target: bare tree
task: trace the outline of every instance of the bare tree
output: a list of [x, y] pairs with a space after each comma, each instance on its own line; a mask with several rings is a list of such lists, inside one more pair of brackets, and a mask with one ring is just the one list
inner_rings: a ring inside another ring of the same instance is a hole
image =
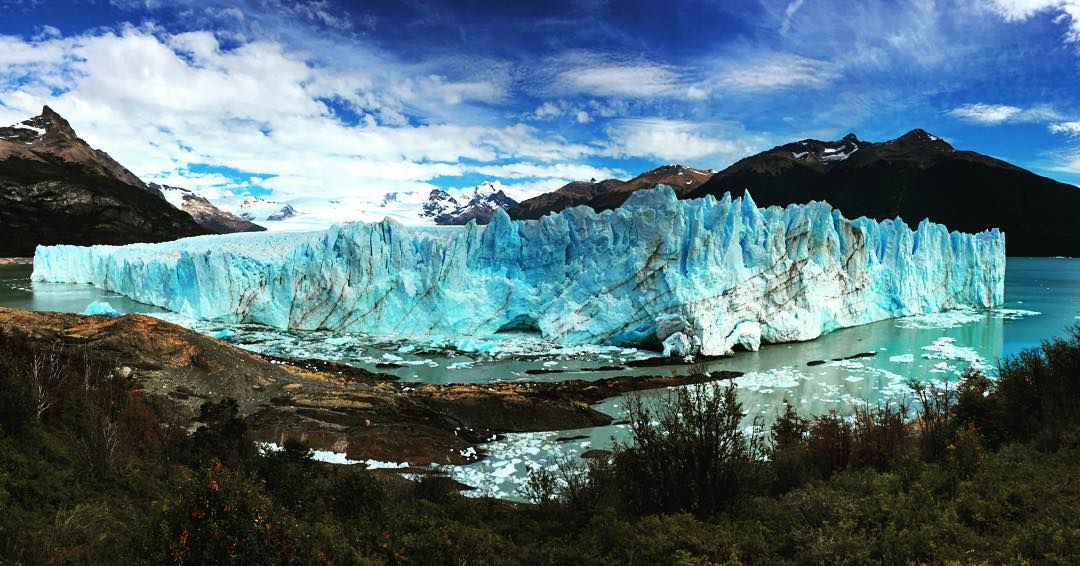
[[47, 351], [36, 352], [28, 371], [28, 378], [35, 405], [36, 415], [38, 419], [56, 402], [58, 390], [65, 378], [67, 368], [62, 357], [62, 348], [58, 347]]

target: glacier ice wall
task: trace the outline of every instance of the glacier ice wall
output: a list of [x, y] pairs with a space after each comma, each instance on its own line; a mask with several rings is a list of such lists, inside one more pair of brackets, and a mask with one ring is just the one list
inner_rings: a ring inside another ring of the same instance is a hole
[[925, 220], [913, 231], [901, 220], [846, 219], [824, 202], [759, 209], [749, 197], [678, 201], [670, 187], [636, 192], [622, 208], [598, 213], [581, 206], [534, 221], [514, 222], [500, 211], [490, 225], [442, 229], [405, 227], [393, 221], [336, 225], [327, 231], [302, 234], [237, 234], [189, 238], [169, 243], [87, 247], [61, 246], [38, 247], [34, 262], [33, 280], [90, 284], [197, 318], [259, 323], [281, 328], [346, 330], [411, 337], [486, 337], [509, 330], [537, 332], [550, 341], [573, 344], [653, 345], [673, 354], [723, 354], [739, 346], [754, 350], [763, 342], [809, 340], [834, 329], [895, 317], [961, 307], [988, 307], [1004, 302], [1005, 238], [997, 229], [975, 235], [958, 233]]

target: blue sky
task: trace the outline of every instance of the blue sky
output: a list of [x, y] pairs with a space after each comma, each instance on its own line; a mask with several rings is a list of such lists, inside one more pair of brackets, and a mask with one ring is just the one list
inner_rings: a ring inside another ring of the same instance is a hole
[[1080, 0], [838, 2], [821, 0], [638, 2], [449, 2], [414, 0], [350, 3], [326, 1], [0, 0], [0, 122], [16, 122], [49, 104], [66, 117], [89, 142], [108, 151], [143, 178], [195, 188], [222, 199], [257, 194], [292, 199], [312, 196], [358, 200], [390, 191], [470, 186], [486, 179], [499, 179], [520, 196], [553, 189], [572, 179], [631, 175], [660, 164], [676, 162], [717, 170], [746, 155], [801, 138], [836, 139], [851, 131], [866, 140], [890, 139], [919, 126], [962, 148], [993, 155], [1059, 180], [1080, 184]]

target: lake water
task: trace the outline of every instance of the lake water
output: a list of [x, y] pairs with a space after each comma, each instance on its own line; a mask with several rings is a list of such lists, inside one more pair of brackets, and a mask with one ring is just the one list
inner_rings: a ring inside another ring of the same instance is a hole
[[[770, 422], [786, 399], [807, 415], [835, 410], [849, 414], [857, 404], [899, 401], [909, 393], [905, 383], [913, 379], [924, 381], [952, 381], [971, 364], [993, 373], [998, 360], [1061, 334], [1080, 317], [1080, 260], [1047, 258], [1009, 258], [1006, 276], [1006, 304], [990, 311], [957, 311], [891, 320], [839, 330], [809, 342], [766, 346], [758, 352], [745, 352], [709, 363], [709, 370], [728, 369], [746, 373], [735, 381], [749, 420], [757, 415]], [[496, 342], [437, 338], [420, 343], [356, 334], [284, 331], [260, 326], [194, 321], [85, 285], [31, 283], [29, 266], [0, 266], [0, 305], [39, 310], [82, 312], [91, 301], [106, 301], [118, 311], [152, 314], [227, 340], [243, 348], [282, 356], [323, 358], [399, 375], [402, 380], [438, 383], [527, 380], [594, 379], [615, 375], [668, 373], [687, 370], [684, 365], [596, 372], [577, 369], [617, 365], [653, 354], [626, 348], [557, 347], [529, 336], [506, 336]], [[476, 493], [512, 497], [525, 478], [528, 466], [554, 466], [559, 458], [573, 457], [590, 448], [609, 448], [612, 439], [625, 440], [625, 427], [619, 425], [582, 430], [509, 435], [484, 447], [489, 457], [479, 463], [447, 469], [458, 479], [479, 488]], [[621, 419], [623, 399], [615, 398], [598, 405], [598, 409]], [[874, 356], [815, 365], [807, 363], [873, 352]], [[529, 370], [565, 370], [561, 373], [528, 375]]]

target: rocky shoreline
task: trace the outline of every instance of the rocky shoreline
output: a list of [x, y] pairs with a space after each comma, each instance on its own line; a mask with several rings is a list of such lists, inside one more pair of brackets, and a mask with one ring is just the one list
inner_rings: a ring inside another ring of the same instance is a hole
[[613, 418], [592, 407], [601, 400], [626, 393], [738, 377], [738, 371], [706, 374], [607, 378], [594, 381], [572, 380], [553, 382], [499, 382], [487, 384], [424, 384], [396, 382], [394, 376], [321, 360], [290, 360], [259, 355], [158, 319], [142, 315], [90, 316], [0, 308], [0, 348], [10, 341], [23, 341], [36, 350], [60, 349], [73, 362], [91, 360], [109, 367], [127, 367], [135, 377], [133, 391], [162, 415], [192, 427], [202, 402], [235, 398], [255, 440], [282, 444], [289, 439], [301, 440], [312, 448], [343, 453], [350, 459], [408, 463], [413, 465], [470, 463], [484, 457], [479, 445], [504, 433], [564, 430], [610, 424]]
[[33, 257], [0, 257], [0, 266], [13, 265], [31, 265], [33, 262]]

